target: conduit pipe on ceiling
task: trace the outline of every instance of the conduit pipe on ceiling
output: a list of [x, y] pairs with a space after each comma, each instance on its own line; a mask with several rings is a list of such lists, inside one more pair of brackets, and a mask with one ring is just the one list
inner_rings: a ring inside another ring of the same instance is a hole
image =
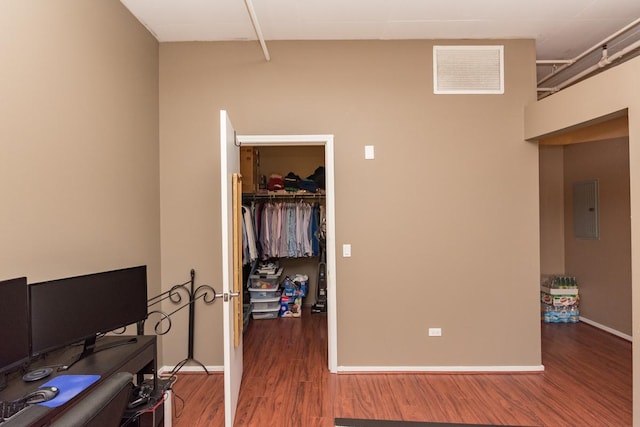
[[572, 58], [568, 60], [538, 60], [537, 59], [536, 64], [544, 65], [546, 64], [550, 65], [563, 64], [572, 64], [575, 62]]
[[587, 76], [597, 70], [605, 67], [609, 65], [614, 61], [620, 58], [627, 53], [636, 49], [640, 48], [640, 39], [609, 57], [606, 47], [603, 48], [603, 55], [600, 61], [576, 75], [551, 88], [538, 88], [538, 92], [547, 92], [554, 93], [571, 84]]
[[245, 0], [245, 4], [249, 14], [254, 30], [262, 48], [264, 56], [266, 61], [270, 61], [270, 56], [267, 48], [266, 43], [261, 30], [253, 4], [251, 0]]
[[565, 64], [554, 70], [549, 74], [537, 82], [538, 85], [548, 80], [555, 75], [574, 64], [576, 62], [605, 45], [610, 41], [634, 27], [640, 24], [640, 17], [618, 31], [593, 46], [574, 58], [569, 60], [539, 60], [535, 62], [538, 64]]

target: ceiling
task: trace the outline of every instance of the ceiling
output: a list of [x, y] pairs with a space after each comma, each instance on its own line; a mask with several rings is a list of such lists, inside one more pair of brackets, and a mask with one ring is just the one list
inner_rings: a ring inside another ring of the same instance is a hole
[[[606, 40], [609, 36], [640, 20], [640, 0], [243, 0], [120, 0], [134, 16], [148, 28], [160, 42], [183, 41], [207, 41], [258, 40], [257, 34], [260, 30], [265, 42], [265, 59], [269, 59], [268, 44], [269, 40], [342, 40], [366, 39], [385, 40], [408, 39], [501, 39], [524, 38], [536, 39], [537, 60], [573, 60], [588, 49], [597, 47], [589, 62], [597, 61], [602, 58], [601, 42], [607, 41], [609, 56], [640, 39], [640, 26], [634, 24], [632, 28], [611, 40]], [[550, 64], [538, 64], [539, 80], [553, 70]], [[257, 28], [252, 23], [250, 10], [254, 12]], [[626, 53], [624, 57], [628, 59], [631, 55]]]

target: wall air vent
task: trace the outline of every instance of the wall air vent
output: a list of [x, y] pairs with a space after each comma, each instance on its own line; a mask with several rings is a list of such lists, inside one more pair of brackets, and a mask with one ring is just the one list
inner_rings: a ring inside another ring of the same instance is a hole
[[434, 94], [504, 94], [504, 45], [472, 45], [470, 46], [433, 46]]

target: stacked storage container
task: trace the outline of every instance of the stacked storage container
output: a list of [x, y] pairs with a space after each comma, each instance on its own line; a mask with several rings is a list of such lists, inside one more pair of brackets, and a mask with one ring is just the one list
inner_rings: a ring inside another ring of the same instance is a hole
[[255, 273], [249, 276], [249, 286], [251, 309], [253, 319], [274, 319], [278, 317], [280, 305], [279, 279], [283, 269], [275, 267], [272, 272], [270, 271], [258, 269]]
[[575, 323], [579, 322], [579, 307], [578, 286], [576, 278], [572, 276], [560, 275], [542, 276], [540, 293], [541, 297], [541, 306], [542, 318], [545, 323]]

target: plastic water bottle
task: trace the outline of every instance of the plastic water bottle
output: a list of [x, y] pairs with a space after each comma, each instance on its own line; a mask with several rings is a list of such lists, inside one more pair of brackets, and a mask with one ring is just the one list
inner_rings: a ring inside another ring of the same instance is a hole
[[558, 314], [559, 318], [559, 321], [563, 323], [568, 323], [570, 317], [569, 310], [566, 306], [561, 308]]
[[579, 321], [579, 311], [578, 307], [574, 305], [570, 307], [569, 316], [569, 321], [572, 323], [578, 323]]

